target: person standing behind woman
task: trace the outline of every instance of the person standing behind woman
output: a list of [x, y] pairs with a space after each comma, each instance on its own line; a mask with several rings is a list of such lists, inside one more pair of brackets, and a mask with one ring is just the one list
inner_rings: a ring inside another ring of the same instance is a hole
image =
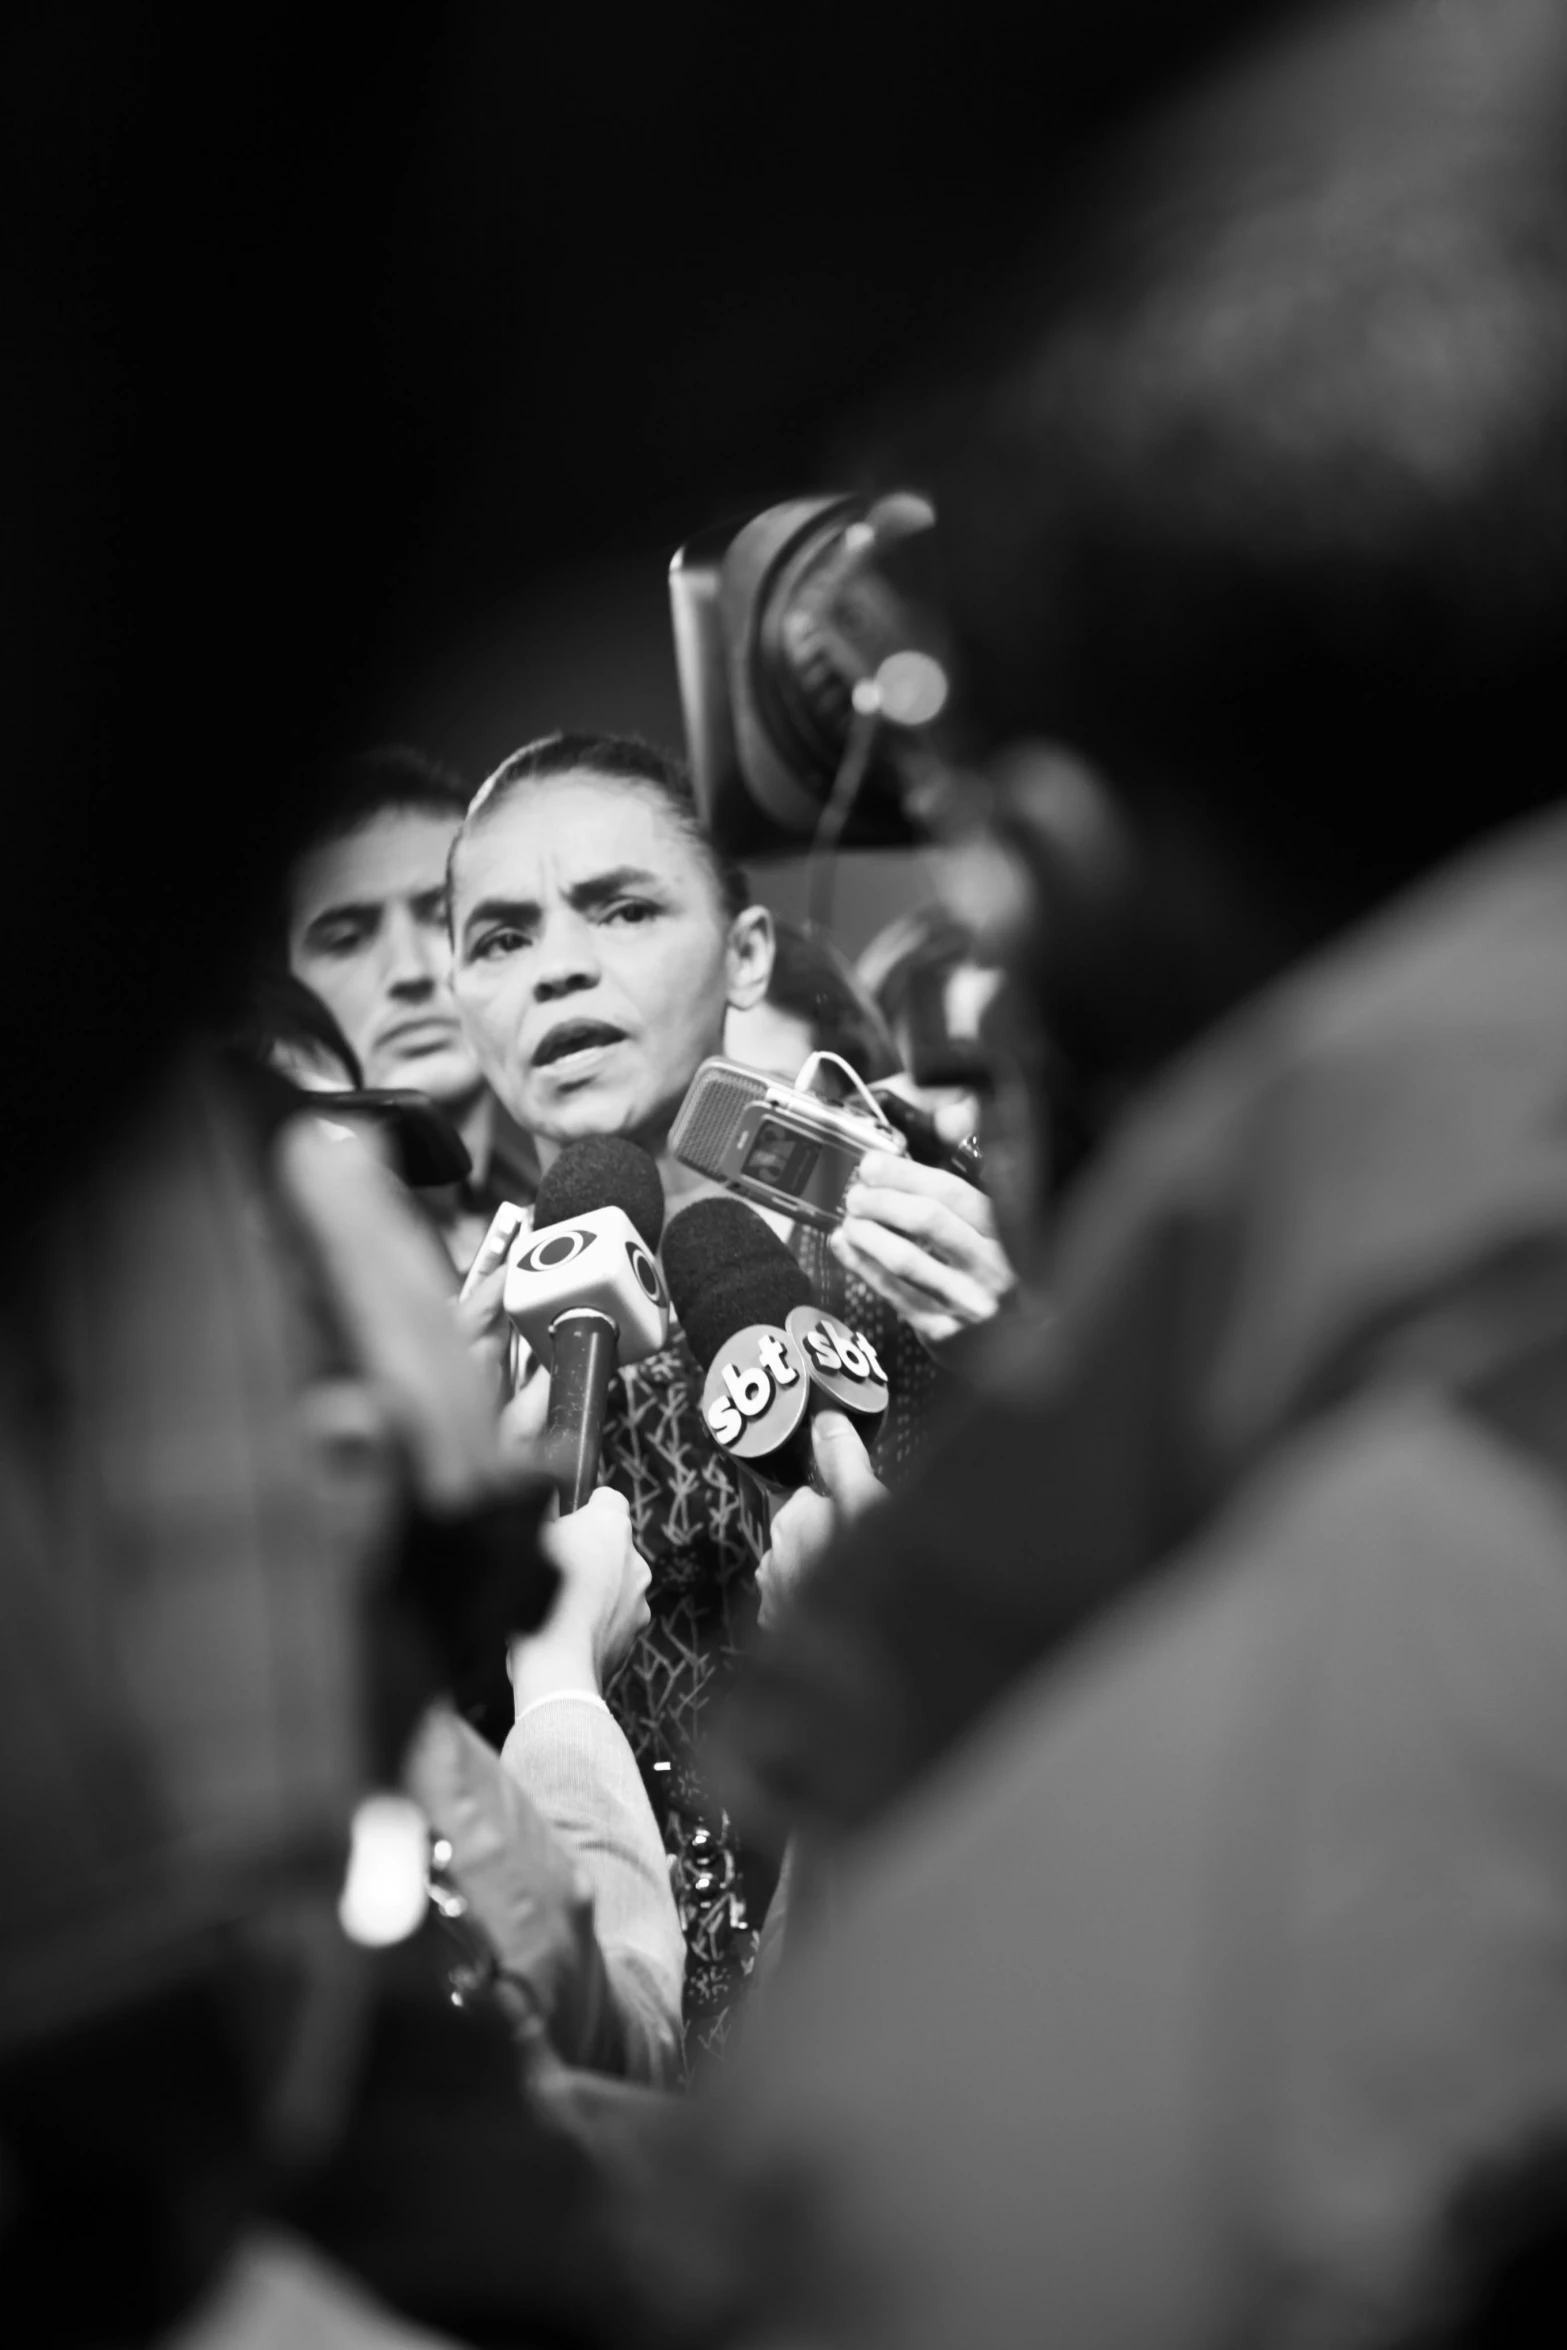
[[[621, 738], [557, 733], [512, 754], [475, 797], [453, 844], [449, 874], [455, 997], [478, 1064], [503, 1107], [533, 1139], [545, 1171], [564, 1146], [586, 1135], [625, 1134], [656, 1158], [671, 1213], [714, 1186], [671, 1158], [667, 1133], [700, 1061], [722, 1049], [726, 1013], [764, 998], [774, 949], [771, 919], [703, 832], [684, 771], [649, 745]], [[735, 1474], [700, 1420], [701, 1372], [680, 1336], [657, 1355], [618, 1373], [605, 1422], [601, 1471], [631, 1506], [636, 1544], [651, 1566], [650, 1622], [609, 1695], [642, 1769], [670, 1855], [688, 1953], [686, 2011], [693, 2054], [720, 2048], [733, 1995], [751, 1964], [772, 1878], [739, 1851], [725, 1821], [709, 1810], [688, 1759], [756, 1615], [755, 1558]], [[515, 1218], [493, 1228], [467, 1290], [470, 1326], [504, 1332], [500, 1293]]]
[[293, 862], [280, 911], [282, 960], [292, 977], [319, 997], [338, 1023], [362, 1071], [354, 1082], [376, 1089], [411, 1089], [426, 1094], [456, 1125], [473, 1163], [470, 1179], [424, 1194], [425, 1207], [461, 1277], [468, 1269], [502, 1198], [531, 1198], [538, 1177], [525, 1138], [500, 1115], [461, 1029], [451, 992], [445, 880], [449, 851], [469, 800], [463, 783], [420, 751], [390, 745], [328, 763], [317, 772], [318, 814], [314, 830]]

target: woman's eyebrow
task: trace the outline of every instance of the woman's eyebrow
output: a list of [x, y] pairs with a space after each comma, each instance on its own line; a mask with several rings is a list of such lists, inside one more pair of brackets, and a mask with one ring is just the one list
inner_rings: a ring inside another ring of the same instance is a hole
[[514, 927], [525, 929], [538, 922], [540, 909], [536, 902], [492, 897], [482, 900], [471, 909], [463, 922], [463, 937], [468, 939], [477, 927], [492, 921], [499, 921]]
[[[590, 910], [613, 900], [628, 888], [661, 888], [661, 877], [644, 869], [622, 866], [588, 877], [569, 886], [564, 893], [569, 903], [578, 910]], [[463, 919], [462, 936], [467, 941], [481, 925], [497, 921], [523, 930], [538, 924], [542, 910], [536, 901], [491, 897], [480, 900]]]
[[623, 866], [584, 879], [571, 885], [565, 893], [569, 902], [576, 908], [588, 909], [613, 899], [630, 887], [661, 887], [661, 877], [643, 869]]

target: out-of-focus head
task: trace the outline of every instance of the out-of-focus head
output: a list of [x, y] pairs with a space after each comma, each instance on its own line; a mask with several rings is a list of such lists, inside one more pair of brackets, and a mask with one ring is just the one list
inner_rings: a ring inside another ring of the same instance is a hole
[[357, 1056], [330, 1010], [312, 990], [290, 972], [269, 970], [254, 983], [233, 1039], [240, 1050], [308, 1092], [338, 1092], [358, 1090], [364, 1082]]
[[924, 471], [940, 513], [945, 595], [969, 739], [956, 749], [992, 778], [1000, 829], [1020, 854], [1033, 889], [1014, 943], [1074, 1060], [1105, 1075], [1136, 1076], [1275, 969], [1490, 828], [1560, 792], [1567, 635], [1567, 21], [1531, 0], [1473, 9], [1414, 9], [1401, 3], [1334, 13], [1169, 113], [1079, 187], [1016, 304], [1012, 364], [944, 412]]
[[459, 1107], [477, 1094], [482, 1080], [452, 999], [450, 947], [446, 922], [446, 865], [468, 796], [457, 779], [416, 750], [389, 747], [352, 758], [322, 775], [321, 825], [292, 868], [287, 895], [287, 952], [290, 971], [325, 1002], [347, 1038], [369, 1087], [419, 1089], [447, 1107]]
[[876, 1004], [846, 957], [828, 940], [775, 917], [773, 965], [765, 997], [755, 1005], [729, 1010], [723, 1046], [728, 1056], [748, 1066], [792, 1081], [811, 1052], [828, 1051], [840, 1057], [868, 1084], [893, 1075], [900, 1058]]
[[948, 1113], [960, 1133], [973, 1132], [978, 1124], [979, 1096], [986, 1081], [986, 1056], [981, 1041], [981, 1023], [997, 975], [977, 958], [970, 930], [942, 906], [927, 903], [890, 923], [863, 950], [857, 965], [859, 979], [880, 1011], [907, 1079], [901, 1089], [928, 1109]]
[[701, 1059], [722, 1049], [726, 1011], [755, 1005], [765, 994], [772, 953], [772, 918], [749, 902], [744, 875], [721, 858], [700, 825], [685, 771], [662, 753], [630, 738], [557, 733], [512, 754], [479, 791], [452, 850], [450, 903], [457, 1002], [482, 1071], [509, 1113], [547, 1149], [586, 1134], [625, 1133], [657, 1149]]

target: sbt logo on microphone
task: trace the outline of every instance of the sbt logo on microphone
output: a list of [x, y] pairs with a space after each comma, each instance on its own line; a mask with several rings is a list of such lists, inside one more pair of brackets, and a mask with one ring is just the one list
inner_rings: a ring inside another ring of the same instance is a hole
[[716, 1355], [703, 1388], [703, 1417], [715, 1441], [742, 1460], [773, 1455], [799, 1427], [808, 1407], [810, 1382], [799, 1346], [786, 1330], [770, 1325], [751, 1325], [735, 1334]]
[[532, 1349], [548, 1365], [553, 1357], [548, 1331], [561, 1312], [590, 1306], [604, 1312], [615, 1324], [619, 1333], [617, 1355], [622, 1365], [659, 1351], [668, 1340], [669, 1303], [660, 1268], [623, 1209], [611, 1204], [519, 1236], [513, 1247], [504, 1289], [504, 1309]]
[[786, 1330], [806, 1359], [819, 1397], [863, 1418], [876, 1418], [887, 1409], [889, 1383], [871, 1339], [812, 1304], [794, 1308], [786, 1318]]

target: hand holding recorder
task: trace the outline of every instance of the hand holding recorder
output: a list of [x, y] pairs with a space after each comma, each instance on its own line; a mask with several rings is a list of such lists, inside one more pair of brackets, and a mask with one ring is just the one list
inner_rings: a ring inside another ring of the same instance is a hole
[[[888, 1085], [872, 1093], [832, 1054], [811, 1055], [794, 1087], [720, 1059], [702, 1063], [670, 1134], [675, 1156], [745, 1198], [830, 1233], [833, 1252], [932, 1347], [993, 1314], [1015, 1277], [998, 1241], [990, 1205], [978, 1183], [980, 1160], [972, 1139], [950, 1137], [937, 1119], [900, 1099]], [[853, 1098], [830, 1102], [820, 1089], [834, 1069]]]
[[757, 1204], [826, 1230], [841, 1221], [845, 1193], [867, 1151], [903, 1156], [930, 1153], [953, 1172], [977, 1181], [981, 1166], [972, 1142], [948, 1143], [930, 1116], [896, 1097], [872, 1092], [840, 1057], [827, 1051], [810, 1055], [794, 1085], [719, 1057], [701, 1063], [670, 1131], [670, 1145], [676, 1159]]
[[938, 1345], [960, 1329], [988, 1319], [1015, 1285], [1015, 1275], [997, 1237], [993, 1210], [984, 1192], [954, 1174], [879, 1150], [867, 1154], [844, 1195], [844, 1219], [828, 1242], [837, 1259], [906, 1320], [927, 1346]]

